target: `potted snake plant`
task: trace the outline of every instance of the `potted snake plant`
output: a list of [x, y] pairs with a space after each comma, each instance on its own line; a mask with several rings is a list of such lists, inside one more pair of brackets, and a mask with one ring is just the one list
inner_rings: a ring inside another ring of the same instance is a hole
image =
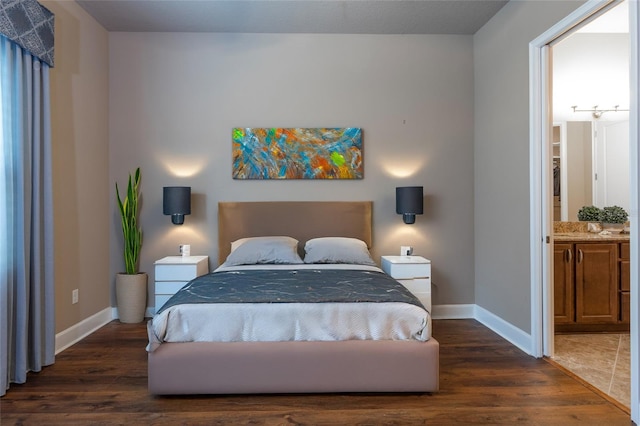
[[142, 245], [142, 231], [138, 223], [138, 215], [140, 203], [140, 183], [141, 177], [140, 168], [137, 168], [133, 176], [129, 174], [127, 189], [122, 198], [116, 182], [116, 188], [117, 202], [121, 218], [124, 248], [123, 252], [125, 271], [116, 275], [116, 296], [119, 321], [125, 323], [138, 323], [143, 321], [146, 307], [148, 275], [139, 271], [139, 257]]

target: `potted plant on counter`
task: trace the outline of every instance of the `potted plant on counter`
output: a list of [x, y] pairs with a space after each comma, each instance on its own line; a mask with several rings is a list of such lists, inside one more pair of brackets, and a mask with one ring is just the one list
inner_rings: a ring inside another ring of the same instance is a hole
[[143, 321], [146, 308], [148, 274], [139, 272], [139, 259], [142, 243], [142, 231], [138, 223], [138, 216], [140, 196], [139, 188], [141, 176], [140, 168], [137, 168], [133, 177], [129, 175], [126, 193], [122, 199], [116, 182], [116, 189], [117, 201], [121, 217], [124, 247], [123, 254], [125, 266], [125, 272], [116, 274], [116, 296], [119, 320], [124, 323], [138, 323]]
[[578, 212], [578, 221], [595, 222], [601, 222], [601, 217], [602, 211], [600, 208], [593, 206], [583, 206]]
[[624, 226], [628, 219], [628, 214], [622, 207], [613, 205], [615, 206], [604, 207], [602, 211], [601, 218], [602, 225], [603, 229], [607, 230], [611, 232], [621, 232]]

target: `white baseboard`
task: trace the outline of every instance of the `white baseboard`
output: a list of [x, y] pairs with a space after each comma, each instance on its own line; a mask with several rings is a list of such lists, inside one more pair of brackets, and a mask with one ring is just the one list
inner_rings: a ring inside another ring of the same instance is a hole
[[[55, 341], [55, 354], [59, 353], [86, 337], [111, 321], [119, 318], [117, 308], [115, 307], [109, 307], [76, 324], [61, 332], [56, 334]], [[145, 317], [152, 317], [155, 311], [155, 307], [147, 307], [145, 313]]]
[[105, 309], [93, 315], [61, 332], [56, 334], [55, 341], [55, 353], [57, 354], [81, 340], [106, 324], [113, 320], [112, 308], [105, 308]]
[[532, 336], [528, 334], [487, 310], [481, 307], [476, 305], [476, 314], [475, 319], [496, 333], [527, 354], [532, 355], [531, 349], [532, 347]]
[[475, 319], [475, 309], [476, 305], [472, 304], [454, 304], [450, 305], [437, 305], [433, 306], [433, 311], [432, 315], [433, 319]]
[[433, 305], [433, 319], [475, 319], [499, 335], [524, 352], [530, 355], [532, 354], [531, 350], [532, 336], [528, 334], [499, 317], [483, 308], [474, 304], [462, 304], [458, 305]]
[[[531, 336], [523, 331], [483, 308], [474, 304], [433, 305], [433, 319], [475, 319], [526, 353], [531, 355]], [[118, 318], [117, 307], [111, 307], [99, 312], [75, 325], [61, 332], [56, 335], [56, 354], [76, 343], [114, 319]], [[147, 307], [145, 316], [152, 317], [155, 307]]]
[[[155, 307], [146, 307], [145, 314], [145, 318], [150, 318], [154, 316], [155, 311]], [[117, 307], [113, 307], [111, 308], [112, 312], [112, 315], [113, 319], [119, 319], [119, 315], [118, 312]]]

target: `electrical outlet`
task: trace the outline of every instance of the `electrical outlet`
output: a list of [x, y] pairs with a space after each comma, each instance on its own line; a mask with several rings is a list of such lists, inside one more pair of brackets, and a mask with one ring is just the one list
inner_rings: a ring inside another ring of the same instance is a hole
[[409, 246], [401, 246], [401, 256], [411, 256], [413, 253], [413, 247]]
[[72, 292], [72, 304], [77, 304], [79, 300], [79, 291], [78, 289], [74, 289]]

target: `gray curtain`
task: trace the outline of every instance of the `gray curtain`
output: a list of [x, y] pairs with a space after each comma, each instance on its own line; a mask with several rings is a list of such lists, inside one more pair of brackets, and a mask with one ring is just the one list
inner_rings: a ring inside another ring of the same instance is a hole
[[52, 185], [49, 80], [49, 65], [39, 60], [5, 37], [0, 36], [0, 69], [1, 117], [0, 148], [2, 152], [0, 171], [0, 258], [0, 392], [3, 396], [11, 383], [25, 383], [28, 371], [37, 372], [54, 361], [55, 352]]
[[0, 0], [0, 34], [6, 37], [28, 51], [34, 56], [53, 67], [54, 62], [54, 14], [35, 0]]

